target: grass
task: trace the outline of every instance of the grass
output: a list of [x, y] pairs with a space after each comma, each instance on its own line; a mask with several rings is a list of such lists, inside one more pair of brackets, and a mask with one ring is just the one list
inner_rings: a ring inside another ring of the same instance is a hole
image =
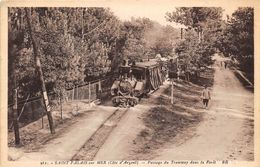
[[160, 148], [165, 144], [169, 142], [174, 142], [175, 137], [179, 134], [182, 134], [194, 128], [196, 128], [203, 119], [203, 112], [195, 112], [198, 110], [202, 109], [200, 98], [201, 92], [205, 84], [212, 86], [214, 79], [214, 69], [208, 69], [203, 73], [202, 77], [197, 80], [196, 83], [191, 83], [180, 80], [181, 81], [175, 81], [173, 98], [174, 104], [170, 103], [171, 90], [171, 86], [170, 86], [164, 90], [161, 96], [157, 96], [153, 104], [157, 104], [158, 106], [152, 108], [147, 112], [143, 115], [143, 121], [146, 128], [142, 130], [134, 141], [136, 145], [136, 149], [134, 151], [134, 157], [130, 157], [140, 160], [149, 159], [153, 159], [156, 150]]

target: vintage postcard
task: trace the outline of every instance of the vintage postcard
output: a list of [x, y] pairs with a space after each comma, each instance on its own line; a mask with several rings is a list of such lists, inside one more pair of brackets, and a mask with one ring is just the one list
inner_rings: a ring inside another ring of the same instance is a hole
[[1, 166], [163, 166], [240, 166], [256, 167], [260, 165], [259, 142], [259, 97], [259, 21], [260, 4], [257, 0], [225, 1], [188, 0], [184, 1], [165, 0], [161, 1], [136, 0], [128, 1], [109, 0], [105, 1], [67, 1], [63, 0], [49, 1], [21, 1], [12, 0], [1, 2], [1, 52], [0, 63], [1, 139]]

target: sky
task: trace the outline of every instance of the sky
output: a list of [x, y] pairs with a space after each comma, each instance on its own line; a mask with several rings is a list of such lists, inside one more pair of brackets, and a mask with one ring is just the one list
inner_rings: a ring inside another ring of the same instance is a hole
[[[165, 16], [166, 12], [170, 12], [175, 10], [175, 6], [168, 3], [155, 3], [157, 2], [151, 3], [141, 3], [140, 1], [136, 1], [136, 3], [126, 4], [118, 4], [118, 3], [109, 7], [119, 19], [123, 21], [132, 19], [130, 18], [133, 17], [146, 17], [156, 21], [163, 25], [171, 25], [177, 28], [178, 28], [182, 27], [183, 26], [175, 23], [167, 22], [165, 18]], [[237, 6], [223, 6], [221, 7], [225, 10], [223, 16], [225, 20], [227, 14], [230, 15], [237, 9]]]

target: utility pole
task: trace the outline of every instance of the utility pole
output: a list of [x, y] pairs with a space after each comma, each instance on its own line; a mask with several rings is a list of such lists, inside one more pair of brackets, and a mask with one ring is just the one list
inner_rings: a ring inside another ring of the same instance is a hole
[[[12, 113], [12, 119], [13, 123], [11, 126], [11, 129], [13, 124], [15, 138], [15, 145], [18, 146], [20, 145], [19, 125], [18, 122], [18, 104], [17, 96], [18, 92], [17, 87], [17, 75], [16, 77], [17, 71], [16, 67], [17, 53], [17, 45], [13, 44], [16, 43], [13, 41], [9, 43], [10, 46], [8, 50], [8, 54], [9, 54], [13, 57], [11, 66], [12, 76], [11, 74], [13, 84], [12, 91], [13, 91], [12, 96], [13, 100]], [[20, 12], [17, 12], [16, 15], [16, 21], [14, 25], [14, 28], [18, 31], [16, 32], [20, 32], [20, 27], [21, 25], [19, 21], [21, 16]]]
[[201, 43], [202, 39], [202, 27], [199, 26], [198, 29], [198, 43]]
[[45, 85], [44, 80], [42, 69], [41, 67], [40, 56], [38, 52], [38, 49], [35, 40], [34, 35], [32, 31], [31, 22], [31, 14], [28, 8], [25, 8], [26, 18], [28, 26], [29, 33], [29, 37], [30, 36], [33, 48], [35, 60], [35, 64], [36, 72], [38, 73], [40, 80], [41, 87], [42, 89], [42, 93], [44, 100], [45, 107], [47, 112], [47, 115], [49, 123], [50, 130], [53, 135], [55, 133], [51, 111], [49, 104], [49, 102]]
[[199, 30], [198, 32], [198, 43], [202, 42], [201, 41], [201, 35]]
[[183, 28], [181, 28], [181, 39], [183, 39]]
[[175, 78], [176, 76], [174, 63], [172, 58], [170, 61], [170, 63], [168, 69], [168, 74], [169, 76], [168, 77], [170, 78], [171, 86], [171, 104], [173, 104], [173, 88], [174, 90], [173, 83], [174, 76]]
[[173, 91], [174, 93], [173, 89], [174, 91], [173, 79], [171, 79], [171, 104], [173, 104]]
[[85, 8], [82, 8], [81, 19], [81, 27], [82, 39], [82, 43], [84, 40], [84, 12]]

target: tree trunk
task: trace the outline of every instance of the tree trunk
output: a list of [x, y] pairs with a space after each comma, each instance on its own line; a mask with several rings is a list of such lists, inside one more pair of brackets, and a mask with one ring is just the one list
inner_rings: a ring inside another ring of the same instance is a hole
[[26, 18], [28, 26], [29, 33], [32, 43], [34, 54], [35, 60], [35, 64], [36, 72], [38, 73], [40, 80], [42, 89], [42, 93], [44, 100], [45, 107], [47, 112], [47, 115], [49, 123], [50, 130], [52, 134], [55, 133], [53, 122], [53, 120], [49, 104], [48, 98], [44, 81], [43, 73], [42, 71], [40, 59], [40, 55], [39, 55], [37, 46], [35, 40], [34, 35], [32, 31], [31, 23], [31, 19], [30, 15], [29, 10], [28, 8], [25, 8]]
[[13, 78], [12, 76], [13, 82], [13, 110], [12, 114], [13, 118], [13, 124], [15, 136], [15, 144], [16, 146], [20, 145], [19, 127], [18, 122], [18, 118], [17, 101], [17, 90], [16, 75], [16, 71], [15, 62], [14, 60], [12, 64]]
[[173, 101], [174, 89], [173, 79], [171, 79], [171, 104], [173, 104], [174, 100]]
[[198, 43], [201, 43], [201, 33], [202, 32], [198, 31]]
[[183, 28], [181, 28], [181, 39], [183, 39]]

